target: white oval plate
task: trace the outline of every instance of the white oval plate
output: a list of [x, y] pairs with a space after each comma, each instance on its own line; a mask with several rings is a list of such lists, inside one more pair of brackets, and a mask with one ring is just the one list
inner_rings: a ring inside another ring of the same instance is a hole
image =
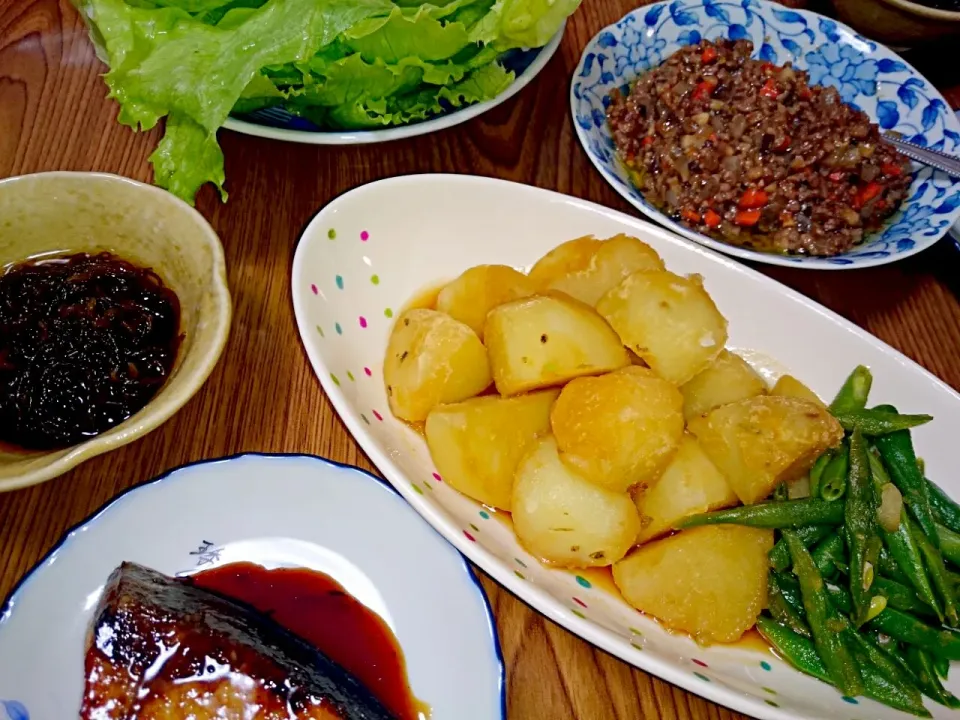
[[536, 55], [508, 87], [501, 94], [490, 100], [461, 108], [421, 122], [376, 130], [326, 131], [299, 128], [305, 122], [284, 110], [275, 108], [257, 112], [247, 116], [229, 117], [222, 127], [244, 134], [296, 143], [326, 145], [345, 145], [368, 144], [403, 139], [440, 131], [468, 121], [505, 102], [526, 87], [543, 69], [556, 52], [563, 37], [566, 21], [545, 46], [534, 51]]
[[492, 615], [483, 591], [463, 557], [423, 523], [388, 485], [361, 470], [308, 456], [272, 456], [251, 454], [186, 466], [123, 494], [65, 536], [40, 564], [20, 582], [0, 612], [0, 718], [15, 720], [56, 720], [77, 716], [83, 688], [84, 637], [108, 574], [123, 561], [134, 561], [168, 574], [187, 574], [229, 562], [248, 561], [268, 567], [307, 567], [327, 573], [387, 622], [403, 648], [412, 692], [432, 708], [432, 720], [505, 719], [502, 660]]
[[[519, 546], [511, 530], [490, 512], [452, 490], [438, 478], [422, 437], [389, 414], [382, 378], [382, 361], [393, 318], [411, 298], [479, 263], [501, 263], [524, 269], [558, 243], [589, 233], [604, 237], [626, 231], [655, 246], [673, 272], [702, 274], [708, 290], [730, 322], [730, 347], [753, 350], [748, 357], [771, 379], [788, 369], [824, 396], [832, 396], [854, 365], [865, 363], [875, 372], [875, 401], [895, 404], [905, 412], [931, 412], [937, 419], [916, 431], [916, 442], [933, 478], [960, 497], [960, 480], [955, 473], [955, 428], [960, 426], [960, 395], [910, 360], [837, 315], [751, 269], [636, 218], [588, 202], [536, 188], [488, 178], [450, 175], [423, 175], [388, 179], [350, 191], [325, 207], [308, 226], [295, 254], [292, 285], [295, 313], [308, 356], [329, 397], [362, 448], [419, 513], [481, 568], [540, 612], [585, 639], [632, 664], [705, 697], [756, 717], [780, 720], [882, 720], [904, 716], [867, 700], [845, 702], [834, 689], [795, 671], [772, 655], [737, 647], [700, 648], [689, 638], [668, 632], [583, 576], [543, 567]], [[930, 708], [939, 719], [953, 716], [945, 708]], [[950, 685], [960, 690], [956, 674]]]

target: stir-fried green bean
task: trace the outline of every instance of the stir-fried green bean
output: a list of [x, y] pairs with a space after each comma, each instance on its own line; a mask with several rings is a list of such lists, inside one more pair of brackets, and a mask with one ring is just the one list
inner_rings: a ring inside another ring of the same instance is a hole
[[924, 564], [933, 586], [937, 592], [942, 603], [944, 615], [952, 627], [957, 627], [960, 622], [958, 615], [958, 602], [955, 590], [950, 579], [941, 554], [917, 524], [910, 520], [909, 525], [910, 531], [919, 549], [924, 560]]
[[[757, 621], [757, 629], [779, 655], [799, 670], [823, 681], [832, 684], [831, 678], [824, 663], [812, 641], [799, 635], [788, 628], [770, 619], [762, 617]], [[931, 716], [922, 703], [911, 697], [905, 696], [877, 670], [868, 664], [863, 670], [864, 695], [891, 707], [925, 718]]]
[[[833, 532], [835, 528], [827, 525], [812, 525], [796, 528], [796, 533], [805, 547], [809, 548]], [[769, 552], [770, 566], [777, 570], [784, 570], [790, 567], [790, 554], [786, 542], [781, 538]]]
[[945, 494], [943, 490], [937, 485], [928, 479], [926, 479], [927, 491], [931, 507], [939, 523], [956, 533], [960, 533], [960, 506]]
[[960, 708], [960, 701], [944, 688], [937, 675], [935, 663], [931, 654], [914, 646], [909, 646], [906, 651], [906, 660], [908, 665], [924, 694], [941, 704], [954, 709]]
[[[944, 617], [942, 607], [936, 596], [925, 566], [922, 555], [914, 537], [909, 528], [909, 520], [906, 509], [901, 509], [901, 521], [896, 531], [892, 533], [880, 530], [884, 543], [900, 574], [915, 590], [919, 598], [932, 609], [941, 621]], [[881, 484], [889, 480], [886, 470], [878, 456], [871, 453], [869, 457], [875, 484]], [[893, 572], [887, 572], [887, 568], [882, 566], [881, 570], [898, 580]], [[886, 561], [881, 557], [882, 565]]]
[[849, 572], [844, 541], [840, 533], [833, 533], [817, 544], [811, 554], [817, 567], [823, 577], [832, 577], [838, 569], [845, 573]]
[[829, 406], [830, 411], [834, 414], [861, 410], [865, 408], [872, 384], [872, 374], [869, 369], [862, 365], [856, 367], [845, 380], [840, 390]]
[[843, 445], [836, 451], [823, 471], [819, 487], [819, 496], [826, 501], [837, 501], [845, 494], [847, 487], [847, 479], [849, 459], [849, 452], [847, 446]]
[[825, 584], [809, 552], [791, 530], [784, 530], [783, 535], [790, 549], [794, 572], [799, 580], [802, 598], [807, 620], [813, 635], [814, 644], [834, 684], [848, 696], [855, 696], [863, 693], [863, 683], [859, 667], [839, 630], [842, 626], [830, 601]]
[[836, 418], [844, 429], [851, 432], [856, 428], [860, 428], [863, 434], [872, 437], [877, 437], [919, 426], [930, 422], [933, 418], [929, 415], [918, 414], [910, 415], [901, 415], [874, 409], [866, 409], [852, 412], [835, 413]]
[[854, 608], [853, 620], [858, 627], [866, 622], [872, 596], [871, 587], [879, 557], [881, 542], [876, 522], [877, 502], [872, 481], [867, 446], [862, 432], [858, 428], [853, 431], [850, 441], [848, 483], [848, 496], [845, 503], [845, 526], [849, 556], [850, 586]]
[[[929, 497], [927, 484], [919, 469], [909, 430], [900, 430], [874, 439], [875, 443], [892, 480], [900, 491], [910, 512], [934, 546], [939, 548], [939, 541]], [[875, 410], [896, 412], [894, 406], [880, 406]]]
[[840, 525], [844, 519], [843, 505], [812, 498], [806, 498], [781, 502], [765, 502], [695, 515], [681, 520], [674, 527], [681, 529], [714, 524], [734, 524], [765, 528], [797, 528], [812, 525]]

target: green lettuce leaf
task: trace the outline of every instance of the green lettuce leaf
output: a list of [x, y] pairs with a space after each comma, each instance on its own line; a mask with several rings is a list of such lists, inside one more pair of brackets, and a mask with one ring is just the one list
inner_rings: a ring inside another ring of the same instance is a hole
[[[506, 89], [514, 81], [514, 75], [494, 62], [471, 72], [462, 80], [452, 85], [425, 89], [417, 92], [388, 98], [373, 99], [339, 105], [325, 111], [322, 118], [327, 124], [344, 129], [359, 129], [401, 125], [424, 120], [446, 111], [494, 98]], [[302, 115], [315, 120], [308, 108]]]
[[499, 63], [500, 54], [508, 49], [544, 45], [581, 0], [259, 0], [76, 0], [99, 53], [111, 68], [105, 77], [111, 94], [120, 104], [119, 121], [136, 129], [150, 129], [166, 116], [166, 133], [152, 158], [156, 183], [191, 202], [198, 188], [207, 181], [216, 184], [225, 199], [223, 159], [215, 134], [231, 112], [244, 113], [278, 105], [327, 127], [356, 129], [413, 123], [468, 104], [491, 100], [515, 80]]
[[521, 47], [532, 48], [544, 46], [558, 30], [561, 23], [577, 9], [582, 0], [498, 0], [489, 12], [475, 25], [471, 33], [471, 40], [495, 45], [502, 50]]
[[154, 169], [155, 183], [188, 202], [192, 205], [197, 192], [203, 184], [210, 182], [216, 185], [224, 202], [228, 198], [223, 186], [225, 179], [223, 154], [214, 133], [210, 133], [191, 119], [178, 113], [172, 113], [167, 117], [164, 136], [150, 158]]
[[[192, 20], [181, 21], [168, 31], [147, 56], [111, 67], [106, 79], [112, 94], [121, 104], [120, 122], [147, 129], [169, 112], [179, 111], [212, 133], [224, 122], [236, 101], [252, 78], [265, 66], [309, 59], [342, 32], [370, 15], [391, 10], [390, 0], [352, 0], [348, 3], [335, 0], [271, 0], [234, 27], [223, 29]], [[89, 0], [95, 7], [123, 2], [121, 0]]]
[[345, 32], [344, 36], [349, 49], [359, 53], [369, 62], [379, 59], [390, 64], [407, 57], [416, 57], [429, 62], [450, 58], [468, 45], [470, 41], [466, 26], [458, 22], [445, 23], [433, 16], [434, 5], [424, 5], [412, 12], [396, 7], [387, 18], [369, 18], [358, 23]]

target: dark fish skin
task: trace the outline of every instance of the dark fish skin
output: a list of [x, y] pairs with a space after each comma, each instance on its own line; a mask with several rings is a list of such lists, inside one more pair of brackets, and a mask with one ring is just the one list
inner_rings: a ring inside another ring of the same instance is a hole
[[172, 578], [134, 563], [124, 563], [111, 574], [94, 615], [88, 639], [85, 667], [86, 684], [80, 714], [81, 720], [166, 720], [220, 718], [243, 720], [397, 720], [359, 681], [317, 649], [249, 606], [191, 584], [188, 579]]

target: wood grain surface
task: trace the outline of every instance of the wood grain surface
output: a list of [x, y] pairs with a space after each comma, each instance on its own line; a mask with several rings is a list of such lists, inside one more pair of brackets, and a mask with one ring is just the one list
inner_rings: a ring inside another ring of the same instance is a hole
[[[587, 0], [570, 23], [561, 49], [536, 81], [509, 102], [473, 122], [433, 135], [380, 146], [333, 148], [288, 144], [221, 132], [231, 200], [222, 205], [208, 186], [200, 195], [197, 206], [221, 235], [236, 307], [232, 335], [221, 362], [207, 384], [182, 411], [160, 429], [136, 443], [96, 459], [47, 484], [0, 496], [0, 597], [70, 528], [125, 488], [186, 462], [247, 451], [311, 453], [375, 470], [345, 430], [312, 373], [298, 339], [290, 300], [289, 277], [294, 246], [304, 225], [321, 206], [349, 188], [393, 175], [437, 171], [495, 176], [557, 190], [631, 212], [593, 168], [574, 136], [567, 102], [570, 77], [585, 43], [596, 31], [639, 4], [630, 0]], [[108, 171], [146, 181], [152, 178], [147, 160], [158, 139], [158, 132], [136, 134], [116, 123], [117, 106], [107, 99], [102, 72], [77, 13], [66, 0], [0, 0], [0, 177], [57, 169]], [[742, 717], [626, 665], [549, 622], [488, 579], [483, 581], [497, 617], [508, 674], [510, 720], [732, 719]], [[762, 267], [763, 271], [827, 305], [900, 350], [955, 387], [960, 387], [960, 306], [956, 298], [960, 269], [956, 247], [947, 240], [917, 257], [885, 268], [837, 273]]]

